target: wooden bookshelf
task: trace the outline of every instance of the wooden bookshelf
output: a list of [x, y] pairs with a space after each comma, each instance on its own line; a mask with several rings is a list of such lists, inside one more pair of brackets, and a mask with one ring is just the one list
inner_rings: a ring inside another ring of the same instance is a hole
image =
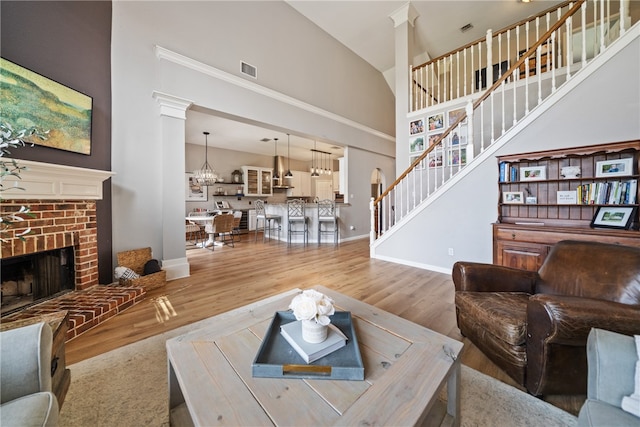
[[[638, 190], [640, 141], [621, 142], [583, 147], [518, 154], [498, 157], [500, 199], [498, 205], [498, 220], [494, 227], [494, 263], [531, 270], [538, 270], [552, 245], [559, 241], [568, 239], [600, 241], [640, 247], [639, 194]], [[627, 228], [604, 228], [600, 225], [592, 227], [592, 223], [600, 208], [621, 207], [630, 215]], [[598, 172], [603, 166], [603, 162], [620, 163], [626, 167], [626, 171], [613, 173], [609, 176]], [[604, 192], [601, 197], [581, 200], [578, 188], [597, 188]], [[581, 169], [578, 177], [563, 177], [563, 167], [576, 166]], [[614, 197], [615, 193], [606, 193], [606, 189], [612, 190], [625, 185], [629, 190], [625, 197]], [[563, 192], [560, 197], [575, 192], [575, 203], [559, 200], [559, 192]], [[533, 171], [540, 172], [534, 179], [527, 179], [524, 174]], [[506, 198], [505, 194], [515, 196]]]

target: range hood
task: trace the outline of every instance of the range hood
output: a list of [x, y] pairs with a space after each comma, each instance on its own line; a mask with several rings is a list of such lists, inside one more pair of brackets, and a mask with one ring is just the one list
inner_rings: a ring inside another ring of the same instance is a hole
[[[277, 189], [285, 189], [294, 188], [288, 185], [288, 181], [284, 176], [287, 171], [285, 167], [285, 158], [282, 156], [274, 156], [274, 173], [273, 184], [272, 188]], [[275, 177], [276, 175], [280, 177], [277, 181]]]

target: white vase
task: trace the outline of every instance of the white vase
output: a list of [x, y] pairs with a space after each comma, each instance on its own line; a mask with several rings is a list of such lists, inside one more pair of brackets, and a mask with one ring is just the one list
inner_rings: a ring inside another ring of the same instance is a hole
[[302, 336], [305, 341], [311, 343], [318, 343], [322, 342], [327, 339], [328, 326], [319, 324], [314, 321], [316, 320], [301, 320], [302, 332]]

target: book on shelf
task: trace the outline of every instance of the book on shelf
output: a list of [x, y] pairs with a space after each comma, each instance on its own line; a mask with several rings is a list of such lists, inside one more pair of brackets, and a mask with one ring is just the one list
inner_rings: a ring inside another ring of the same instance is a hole
[[330, 324], [327, 333], [327, 338], [322, 343], [310, 343], [305, 341], [302, 337], [302, 332], [301, 321], [294, 321], [281, 326], [281, 334], [287, 341], [305, 361], [307, 363], [311, 363], [345, 346], [346, 346], [347, 337], [334, 325]]
[[608, 204], [612, 205], [629, 204], [633, 204], [637, 203], [637, 180], [634, 179], [625, 181], [595, 182], [585, 184], [578, 186], [576, 190], [578, 195], [577, 199], [580, 204]]

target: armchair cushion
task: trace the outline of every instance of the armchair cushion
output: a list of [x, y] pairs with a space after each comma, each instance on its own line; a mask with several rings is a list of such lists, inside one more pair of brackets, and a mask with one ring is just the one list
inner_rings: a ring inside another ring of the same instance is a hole
[[52, 330], [47, 323], [43, 322], [1, 332], [0, 339], [0, 426], [56, 426], [58, 422], [58, 402], [51, 390], [52, 385], [51, 378]]
[[38, 392], [12, 400], [1, 405], [0, 412], [0, 425], [4, 426], [37, 427], [53, 427], [58, 425], [58, 405], [57, 400], [54, 394], [50, 392]]
[[52, 387], [51, 376], [52, 330], [48, 324], [43, 322], [5, 331], [0, 333], [0, 403], [4, 403], [29, 394], [44, 391], [51, 391]]
[[588, 380], [587, 399], [579, 412], [578, 426], [640, 426], [640, 418], [622, 410], [621, 403], [624, 396], [631, 394], [634, 390], [634, 372], [637, 359], [637, 355], [634, 341], [632, 337], [605, 330], [593, 328], [589, 334], [587, 342]]
[[505, 292], [460, 292], [455, 295], [455, 302], [463, 316], [468, 317], [479, 324], [494, 336], [514, 346], [521, 345], [525, 343], [527, 326], [526, 309], [530, 295], [525, 293]]

